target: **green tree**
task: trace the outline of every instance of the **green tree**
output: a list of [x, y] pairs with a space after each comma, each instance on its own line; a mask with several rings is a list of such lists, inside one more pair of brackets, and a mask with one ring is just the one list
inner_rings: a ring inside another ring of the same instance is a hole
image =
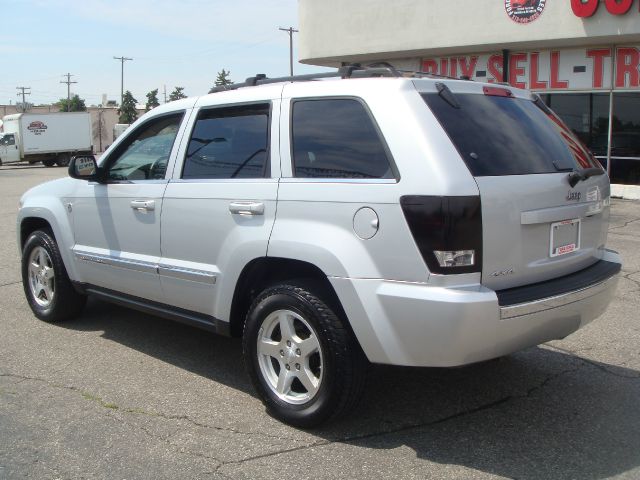
[[123, 97], [122, 104], [119, 110], [119, 123], [127, 124], [131, 124], [136, 120], [138, 115], [136, 110], [137, 100], [133, 96], [130, 91], [126, 91]]
[[178, 87], [176, 86], [174, 90], [170, 95], [169, 97], [169, 101], [175, 101], [180, 99], [187, 98], [187, 95], [183, 93], [184, 87]]
[[87, 111], [85, 101], [76, 94], [70, 99], [60, 99], [58, 104], [60, 111], [67, 112], [74, 112]]
[[230, 72], [231, 71], [225, 71], [224, 67], [220, 72], [218, 72], [215, 82], [215, 86], [217, 87], [229, 85], [233, 83], [231, 79], [229, 78]]
[[155, 89], [146, 94], [147, 100], [146, 107], [146, 111], [148, 111], [154, 108], [159, 106], [159, 101], [157, 96], [158, 94], [158, 89]]

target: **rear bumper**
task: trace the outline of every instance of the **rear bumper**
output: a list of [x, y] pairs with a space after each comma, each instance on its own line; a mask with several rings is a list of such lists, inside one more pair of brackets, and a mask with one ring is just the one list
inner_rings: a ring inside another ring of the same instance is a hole
[[621, 264], [619, 256], [614, 252], [607, 251], [603, 260], [594, 266], [561, 279], [497, 293], [480, 285], [456, 288], [448, 288], [381, 280], [362, 280], [339, 278], [330, 278], [357, 337], [370, 362], [411, 366], [457, 366], [494, 358], [555, 339], [563, 338], [600, 316], [606, 309], [613, 297]]

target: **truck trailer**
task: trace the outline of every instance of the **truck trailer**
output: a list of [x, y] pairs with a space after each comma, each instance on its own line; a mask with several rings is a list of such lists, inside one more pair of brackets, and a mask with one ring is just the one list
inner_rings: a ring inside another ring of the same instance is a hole
[[0, 165], [25, 161], [31, 164], [41, 162], [48, 167], [55, 165], [62, 166], [67, 166], [72, 156], [77, 155], [89, 155], [93, 153], [91, 124], [90, 114], [86, 112], [61, 112], [57, 113], [25, 113], [3, 116], [3, 132], [0, 137]]

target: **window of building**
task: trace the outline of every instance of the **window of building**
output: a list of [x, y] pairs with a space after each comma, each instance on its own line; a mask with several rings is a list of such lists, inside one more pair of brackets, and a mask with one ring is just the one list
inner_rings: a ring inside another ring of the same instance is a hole
[[184, 112], [178, 113], [155, 118], [137, 128], [117, 149], [113, 156], [109, 160], [107, 178], [112, 181], [125, 180], [129, 181], [136, 180], [164, 179], [169, 158]]
[[611, 179], [613, 183], [640, 184], [640, 93], [634, 92], [616, 92], [614, 95], [611, 154], [612, 161], [611, 168]]
[[182, 174], [182, 179], [209, 179], [262, 178], [266, 176], [269, 156], [269, 126], [270, 104], [258, 104], [233, 107], [228, 107], [202, 110], [198, 116], [188, 147]]
[[[605, 168], [607, 164], [609, 115], [609, 93], [566, 94], [547, 94], [541, 96], [546, 104], [551, 107], [591, 150]], [[611, 161], [610, 177], [612, 183], [627, 184], [640, 184], [640, 92], [614, 92], [612, 130]]]
[[294, 102], [292, 118], [292, 151], [294, 167], [294, 176], [302, 178], [332, 178], [367, 179], [394, 178], [386, 148], [377, 129], [363, 104], [355, 99], [329, 99], [327, 100], [299, 100]]

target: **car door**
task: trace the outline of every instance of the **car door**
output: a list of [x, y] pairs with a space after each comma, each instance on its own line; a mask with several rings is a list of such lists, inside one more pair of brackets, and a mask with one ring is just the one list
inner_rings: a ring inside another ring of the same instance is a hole
[[236, 281], [245, 265], [253, 259], [266, 255], [269, 236], [275, 220], [279, 170], [278, 143], [276, 133], [280, 100], [279, 96], [273, 99], [229, 105], [203, 106], [193, 113], [190, 138], [185, 142], [174, 173], [165, 193], [161, 223], [162, 257], [159, 269], [161, 284], [170, 304], [227, 321]]
[[15, 134], [5, 134], [0, 141], [0, 159], [4, 165], [5, 164], [14, 163], [20, 161], [19, 147], [16, 141]]
[[80, 182], [75, 196], [69, 203], [68, 207], [73, 213], [75, 244], [73, 248], [74, 258], [81, 281], [87, 284], [159, 302], [164, 302], [157, 271], [160, 254], [160, 216], [163, 195], [167, 184], [167, 168], [175, 157], [175, 151], [182, 132], [180, 128], [186, 115], [185, 110], [155, 116], [136, 127], [111, 152], [101, 165], [104, 170], [103, 182]]

